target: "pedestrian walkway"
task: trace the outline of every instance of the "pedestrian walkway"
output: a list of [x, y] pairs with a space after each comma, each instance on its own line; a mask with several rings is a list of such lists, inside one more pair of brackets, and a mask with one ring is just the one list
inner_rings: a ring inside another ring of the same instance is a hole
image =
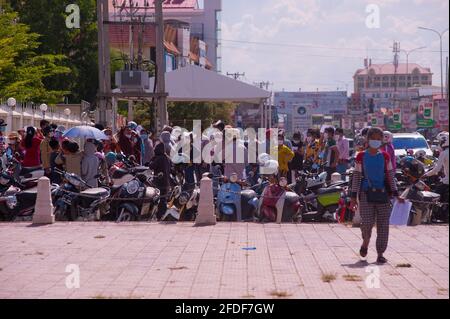
[[[109, 223], [58, 223], [46, 226], [34, 227], [26, 223], [0, 223], [0, 298], [250, 298], [449, 298], [449, 226], [428, 226], [392, 228], [390, 245], [386, 256], [390, 263], [379, 267], [375, 264], [376, 254], [371, 245], [367, 264], [360, 262], [357, 255], [360, 245], [360, 230], [343, 225], [313, 224], [286, 225], [266, 224], [222, 223], [209, 227], [195, 227], [187, 223], [172, 224], [144, 223], [121, 224]], [[79, 288], [66, 288], [76, 286], [77, 269], [79, 272]]]

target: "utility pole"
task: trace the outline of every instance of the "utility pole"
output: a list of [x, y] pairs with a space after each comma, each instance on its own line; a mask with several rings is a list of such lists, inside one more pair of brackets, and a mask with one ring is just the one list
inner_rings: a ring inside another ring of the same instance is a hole
[[156, 69], [157, 89], [157, 93], [161, 93], [158, 97], [157, 103], [158, 107], [159, 127], [158, 131], [160, 132], [164, 126], [168, 124], [168, 117], [166, 99], [164, 95], [166, 93], [165, 84], [165, 72], [164, 49], [164, 29], [163, 8], [163, 4], [164, 0], [155, 0], [155, 19], [157, 32], [156, 33]]
[[107, 106], [111, 103], [108, 103], [110, 98], [108, 96], [111, 92], [111, 84], [110, 61], [109, 36], [109, 26], [103, 22], [109, 20], [109, 13], [108, 0], [98, 0], [97, 5], [98, 38], [98, 53], [99, 75], [99, 97], [98, 101], [99, 119], [99, 123], [103, 125], [107, 125], [106, 112]]
[[394, 54], [394, 61], [395, 73], [394, 77], [395, 79], [394, 87], [395, 89], [394, 98], [396, 97], [397, 89], [398, 86], [397, 75], [399, 63], [399, 53], [401, 52], [400, 47], [400, 43], [398, 42], [394, 42], [393, 50]]
[[227, 71], [227, 76], [233, 77], [236, 81], [237, 80], [241, 77], [245, 76], [245, 72], [243, 73], [238, 73], [240, 72], [234, 73], [228, 73]]

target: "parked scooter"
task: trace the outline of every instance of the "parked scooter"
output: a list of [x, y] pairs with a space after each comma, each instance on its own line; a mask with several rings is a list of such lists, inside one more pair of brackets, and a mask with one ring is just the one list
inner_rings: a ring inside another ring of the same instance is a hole
[[106, 217], [108, 219], [113, 219], [117, 222], [122, 222], [137, 221], [146, 219], [151, 220], [156, 214], [160, 198], [160, 190], [153, 186], [152, 180], [153, 176], [147, 176], [146, 174], [140, 173], [130, 181], [122, 185], [115, 193], [112, 197], [109, 213]]
[[408, 225], [413, 226], [419, 225], [423, 223], [431, 223], [433, 208], [440, 201], [440, 195], [431, 191], [430, 187], [425, 184], [420, 178], [424, 175], [425, 171], [424, 164], [415, 158], [409, 156], [401, 159], [400, 168], [404, 175], [409, 181], [409, 185], [402, 194], [401, 197], [413, 202]]
[[52, 193], [54, 200], [54, 211], [55, 219], [64, 221], [66, 220], [73, 221], [81, 219], [84, 220], [98, 220], [107, 213], [107, 201], [110, 194], [110, 190], [106, 188], [93, 188], [86, 184], [79, 176], [58, 170], [55, 171], [62, 175], [64, 180], [64, 183], [53, 191]]
[[118, 188], [124, 184], [129, 182], [135, 178], [136, 174], [144, 173], [150, 169], [148, 167], [140, 166], [135, 163], [122, 154], [118, 154], [117, 159], [120, 164], [116, 164], [111, 167], [109, 171], [110, 176], [113, 182], [113, 187]]
[[243, 189], [243, 184], [238, 181], [238, 174], [232, 174], [229, 179], [225, 179], [224, 183], [221, 186], [217, 196], [216, 207], [216, 215], [223, 221], [254, 221], [258, 209], [259, 201], [256, 192], [251, 189]]
[[259, 220], [262, 222], [272, 222], [281, 223], [302, 222], [300, 196], [288, 189], [288, 182], [285, 177], [281, 177], [278, 182], [277, 177], [273, 177], [272, 183], [264, 189], [260, 202], [259, 211]]
[[308, 187], [311, 174], [302, 172], [296, 182], [296, 183], [290, 186], [300, 196], [300, 200], [302, 207], [301, 214], [302, 222], [320, 222], [324, 221], [331, 222], [337, 222], [335, 214], [340, 205], [341, 198], [344, 196], [345, 188], [338, 185], [332, 185], [328, 187], [318, 187], [319, 184], [315, 185], [311, 188]]
[[173, 189], [169, 198], [168, 209], [165, 215], [160, 219], [163, 221], [194, 221], [197, 215], [200, 193], [200, 189], [196, 187], [194, 188], [185, 185], [183, 186], [177, 186]]
[[[37, 187], [25, 189], [23, 185], [18, 182], [13, 175], [11, 175], [6, 172], [2, 172], [0, 175], [0, 221], [31, 220], [35, 208], [37, 196]], [[52, 185], [52, 188], [55, 189], [56, 185]]]

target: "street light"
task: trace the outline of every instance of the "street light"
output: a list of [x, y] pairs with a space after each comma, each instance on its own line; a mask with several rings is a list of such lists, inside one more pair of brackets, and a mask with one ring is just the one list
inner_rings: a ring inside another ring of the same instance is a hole
[[416, 51], [427, 48], [425, 46], [421, 46], [423, 47], [420, 47], [410, 50], [401, 49], [400, 51], [406, 54], [406, 91], [408, 91], [409, 87], [409, 55]]
[[440, 58], [441, 78], [441, 97], [443, 100], [444, 96], [444, 92], [443, 73], [443, 43], [442, 39], [443, 35], [450, 29], [447, 29], [441, 32], [438, 31], [430, 28], [421, 27], [417, 27], [422, 30], [429, 31], [436, 33], [439, 37], [440, 39]]
[[15, 107], [17, 102], [16, 103], [16, 99], [11, 97], [11, 99], [10, 97], [7, 101], [7, 105], [11, 108], [14, 108]]
[[45, 113], [48, 109], [48, 106], [45, 104], [41, 104], [40, 107], [40, 109], [43, 113], [43, 117], [45, 120]]

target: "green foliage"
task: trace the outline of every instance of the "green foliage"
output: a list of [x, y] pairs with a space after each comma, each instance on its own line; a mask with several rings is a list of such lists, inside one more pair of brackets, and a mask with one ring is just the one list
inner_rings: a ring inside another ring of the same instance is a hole
[[[63, 62], [66, 67], [70, 68], [71, 72], [58, 74], [46, 79], [44, 84], [53, 90], [67, 91], [69, 102], [77, 103], [83, 99], [89, 102], [94, 102], [98, 89], [98, 64], [96, 6], [96, 0], [79, 0], [75, 1], [55, 0], [35, 0], [31, 1], [11, 0], [11, 5], [19, 14], [20, 22], [30, 26], [31, 31], [41, 35], [39, 39], [40, 43], [35, 52], [44, 55], [50, 54], [63, 55], [67, 57]], [[68, 29], [65, 21], [68, 14], [64, 11], [69, 3], [76, 3], [80, 9], [80, 29]]]
[[9, 11], [4, 11], [0, 15], [0, 96], [7, 97], [12, 96], [21, 101], [27, 101], [53, 103], [60, 102], [67, 91], [49, 85], [48, 81], [55, 77], [64, 76], [70, 74], [70, 69], [64, 66], [65, 56], [58, 54], [36, 54], [36, 51], [40, 44], [38, 41], [39, 35], [31, 32], [28, 26], [18, 21], [17, 13]]
[[[232, 124], [232, 115], [235, 108], [235, 104], [225, 103], [201, 102], [168, 102], [168, 110], [170, 122], [172, 126], [180, 126], [189, 130], [192, 130], [193, 120], [201, 120], [203, 129], [205, 129], [217, 120], [221, 120], [228, 124]], [[134, 118], [136, 122], [140, 123], [145, 127], [154, 127], [153, 113], [153, 109], [150, 102], [141, 102], [136, 105], [134, 113]]]

